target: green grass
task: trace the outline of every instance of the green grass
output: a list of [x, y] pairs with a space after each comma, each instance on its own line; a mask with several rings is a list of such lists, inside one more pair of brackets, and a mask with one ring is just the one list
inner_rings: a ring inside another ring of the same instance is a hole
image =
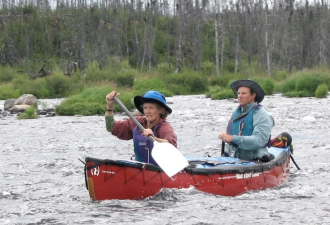
[[[106, 110], [106, 98], [105, 100], [107, 94], [114, 90], [119, 93], [121, 93], [118, 99], [129, 109], [135, 108], [134, 104], [132, 100], [134, 96], [132, 93], [125, 91], [125, 89], [121, 89], [115, 90], [115, 87], [110, 85], [105, 85], [101, 86], [96, 86], [88, 88], [78, 94], [70, 96], [64, 100], [61, 104], [56, 107], [55, 112], [60, 115], [83, 115], [87, 116], [100, 114], [104, 114]], [[114, 108], [114, 112], [122, 111], [120, 107], [116, 104]]]
[[36, 114], [36, 108], [32, 107], [29, 107], [24, 113], [20, 113], [17, 118], [18, 119], [36, 119], [40, 117], [38, 116], [40, 115]]
[[[213, 71], [212, 63], [204, 63], [202, 71], [193, 71], [186, 68], [177, 73], [173, 73], [173, 67], [163, 64], [159, 68], [144, 72], [139, 71], [130, 67], [126, 61], [122, 62], [114, 58], [109, 60], [108, 64], [104, 68], [100, 69], [97, 63], [91, 63], [89, 68], [86, 69], [82, 75], [79, 71], [70, 77], [65, 76], [56, 68], [53, 74], [47, 77], [31, 80], [27, 74], [15, 73], [15, 68], [0, 69], [0, 75], [2, 73], [0, 81], [0, 99], [18, 98], [21, 94], [32, 94], [39, 98], [56, 98], [61, 97], [66, 98], [55, 110], [58, 115], [92, 115], [104, 113], [106, 106], [105, 96], [111, 91], [114, 90], [121, 93], [120, 100], [130, 109], [135, 108], [132, 100], [135, 95], [141, 95], [150, 90], [155, 90], [161, 92], [167, 97], [176, 95], [204, 94], [213, 99], [218, 99], [235, 98], [230, 86], [231, 83], [239, 79], [250, 79], [256, 81], [264, 90], [266, 95], [270, 95], [275, 91], [281, 92], [284, 96], [291, 97], [327, 97], [327, 93], [330, 85], [330, 69], [318, 67], [311, 69], [307, 69], [290, 73], [286, 71], [274, 70], [274, 76], [268, 77], [265, 70], [263, 73], [253, 62], [250, 67], [243, 65], [237, 74], [230, 69], [225, 69], [221, 72], [219, 77], [215, 77]], [[115, 105], [115, 112], [122, 111], [119, 106]], [[228, 63], [228, 67], [233, 64]]]

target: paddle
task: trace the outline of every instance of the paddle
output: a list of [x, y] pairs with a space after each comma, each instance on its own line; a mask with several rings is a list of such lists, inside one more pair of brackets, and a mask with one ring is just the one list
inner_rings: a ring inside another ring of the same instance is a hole
[[[156, 141], [152, 136], [148, 136], [148, 139], [152, 141], [154, 146], [151, 153], [152, 156], [157, 163], [168, 176], [171, 177], [178, 173], [180, 171], [187, 166], [188, 166], [188, 162], [178, 149], [173, 146], [172, 144], [168, 143], [161, 143]], [[117, 97], [114, 97], [114, 100], [126, 113], [134, 122], [138, 127], [140, 130], [144, 131], [144, 128], [135, 118], [129, 111], [120, 101]]]
[[226, 142], [222, 141], [221, 152], [221, 156], [223, 156], [224, 155], [225, 143]]
[[295, 165], [298, 170], [300, 170], [300, 168], [295, 161], [291, 152], [291, 150], [289, 154], [290, 154], [290, 157], [292, 161]]

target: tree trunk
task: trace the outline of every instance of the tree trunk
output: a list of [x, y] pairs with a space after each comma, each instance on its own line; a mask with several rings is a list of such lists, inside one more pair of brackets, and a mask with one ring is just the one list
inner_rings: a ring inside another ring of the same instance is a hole
[[[218, 14], [216, 11], [215, 26], [215, 37], [216, 53], [216, 76], [219, 77], [219, 49], [218, 44], [219, 46], [218, 41], [219, 43], [218, 38]], [[215, 3], [216, 5], [216, 2]]]
[[239, 40], [238, 31], [236, 34], [236, 47], [235, 62], [235, 73], [239, 72], [238, 71], [239, 57], [239, 50], [240, 52], [239, 47], [240, 49], [239, 44]]
[[175, 9], [177, 13], [175, 13], [178, 21], [177, 34], [176, 46], [175, 57], [175, 71], [173, 72], [177, 73], [179, 72], [181, 65], [180, 65], [182, 53], [181, 47], [182, 49], [182, 32], [183, 34], [182, 26], [183, 28], [182, 19], [182, 4], [181, 0], [178, 0], [174, 6], [174, 11]]
[[265, 41], [266, 49], [267, 65], [267, 69], [268, 75], [270, 78], [271, 74], [271, 69], [270, 54], [270, 50], [268, 40], [268, 21], [267, 8], [266, 6], [265, 19]]
[[196, 25], [194, 31], [195, 29], [194, 36], [194, 50], [193, 48], [194, 56], [194, 70], [199, 70], [201, 62], [200, 57], [201, 50], [200, 49], [201, 45], [200, 40], [200, 25], [202, 13], [200, 13], [200, 11], [199, 0], [195, 0], [195, 19]]

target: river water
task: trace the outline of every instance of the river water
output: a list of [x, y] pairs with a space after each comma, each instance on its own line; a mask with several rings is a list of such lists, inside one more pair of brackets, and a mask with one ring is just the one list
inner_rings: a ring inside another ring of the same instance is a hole
[[[145, 200], [119, 200], [91, 201], [85, 186], [83, 164], [78, 160], [87, 157], [118, 159], [127, 159], [132, 155], [133, 146], [131, 141], [121, 141], [110, 135], [105, 129], [104, 116], [73, 117], [63, 116], [47, 117], [31, 120], [19, 120], [14, 116], [0, 117], [0, 157], [1, 161], [0, 178], [0, 224], [134, 224], [138, 225], [167, 224], [198, 225], [239, 224], [330, 224], [330, 169], [329, 165], [330, 151], [330, 112], [328, 108], [330, 99], [300, 98], [286, 98], [278, 94], [265, 97], [262, 104], [273, 116], [276, 122], [272, 133], [274, 137], [284, 131], [288, 132], [293, 136], [294, 158], [301, 170], [298, 170], [292, 162], [290, 178], [281, 186], [275, 188], [246, 193], [235, 197], [216, 196], [199, 192], [192, 188], [183, 190], [163, 190], [155, 196]], [[173, 112], [168, 118], [178, 135], [178, 149], [185, 155], [220, 155], [221, 142], [217, 137], [218, 133], [224, 131], [231, 112], [238, 105], [232, 100], [211, 100], [203, 95], [175, 96], [167, 99]], [[61, 100], [46, 100], [39, 101], [46, 106], [59, 104]], [[116, 120], [124, 119], [126, 116], [116, 115]], [[0, 109], [3, 109], [4, 101], [0, 101]]]

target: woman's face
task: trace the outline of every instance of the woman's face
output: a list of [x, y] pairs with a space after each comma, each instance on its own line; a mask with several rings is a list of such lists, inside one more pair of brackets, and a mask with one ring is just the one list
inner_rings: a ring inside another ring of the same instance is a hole
[[144, 115], [146, 119], [149, 123], [152, 123], [158, 121], [160, 117], [160, 115], [163, 111], [164, 109], [157, 104], [155, 103], [144, 103], [143, 105], [143, 109]]

